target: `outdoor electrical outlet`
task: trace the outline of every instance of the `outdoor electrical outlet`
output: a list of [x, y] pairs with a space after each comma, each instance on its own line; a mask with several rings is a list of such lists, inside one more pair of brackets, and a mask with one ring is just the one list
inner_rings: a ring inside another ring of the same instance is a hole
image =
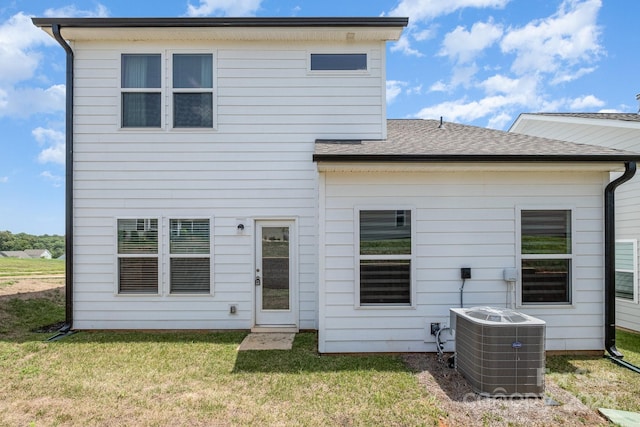
[[471, 268], [463, 268], [465, 267], [461, 268], [461, 278], [464, 279], [470, 279], [471, 277]]
[[435, 336], [436, 334], [440, 329], [440, 323], [431, 323], [430, 326], [431, 331], [431, 335]]

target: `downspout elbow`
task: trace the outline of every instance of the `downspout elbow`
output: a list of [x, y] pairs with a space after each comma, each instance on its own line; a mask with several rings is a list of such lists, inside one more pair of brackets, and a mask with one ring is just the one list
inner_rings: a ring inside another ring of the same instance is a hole
[[66, 112], [65, 129], [65, 139], [66, 147], [65, 168], [66, 172], [65, 179], [65, 269], [65, 324], [60, 332], [67, 332], [73, 329], [73, 278], [74, 274], [73, 267], [73, 155], [73, 108], [74, 86], [74, 53], [71, 47], [61, 35], [61, 28], [59, 24], [52, 24], [52, 32], [55, 39], [62, 47], [66, 53], [66, 101], [65, 108]]
[[615, 215], [615, 190], [622, 184], [630, 180], [636, 173], [636, 161], [627, 161], [625, 164], [625, 172], [619, 177], [607, 185], [604, 194], [605, 213], [604, 211], [605, 243], [605, 275], [604, 279], [605, 289], [604, 301], [605, 305], [605, 349], [614, 359], [622, 359], [623, 355], [616, 349], [616, 322], [615, 318], [616, 314], [615, 295]]

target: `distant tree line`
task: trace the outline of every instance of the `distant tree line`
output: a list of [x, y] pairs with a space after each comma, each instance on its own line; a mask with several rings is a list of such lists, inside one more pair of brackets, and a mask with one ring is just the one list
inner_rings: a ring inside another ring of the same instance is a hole
[[65, 253], [65, 236], [55, 235], [46, 235], [37, 236], [24, 233], [13, 234], [9, 231], [0, 231], [0, 251], [17, 251], [31, 249], [47, 249], [52, 254], [52, 258], [57, 258]]

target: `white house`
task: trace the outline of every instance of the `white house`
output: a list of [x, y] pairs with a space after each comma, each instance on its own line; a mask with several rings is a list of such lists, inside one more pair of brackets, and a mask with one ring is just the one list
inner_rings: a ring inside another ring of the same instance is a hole
[[[633, 113], [538, 113], [538, 114], [521, 114], [511, 127], [510, 131], [530, 135], [633, 151], [640, 152], [640, 115]], [[616, 203], [616, 325], [640, 332], [640, 310], [638, 268], [638, 241], [640, 237], [640, 180], [636, 177], [617, 191]]]
[[[610, 171], [632, 173], [638, 154], [428, 120], [387, 120], [385, 108], [385, 41], [399, 39], [407, 18], [366, 18], [35, 18], [34, 23], [57, 39], [67, 52], [67, 175], [73, 177], [67, 181], [67, 329], [187, 329], [318, 330], [320, 352], [436, 351], [430, 323], [448, 323], [449, 307], [478, 305], [511, 306], [547, 321], [547, 351], [601, 351], [605, 344], [605, 306], [607, 241], [605, 201], [618, 185], [608, 185]], [[461, 282], [461, 268], [470, 268], [471, 277]], [[515, 274], [514, 281], [504, 281], [505, 271]]]

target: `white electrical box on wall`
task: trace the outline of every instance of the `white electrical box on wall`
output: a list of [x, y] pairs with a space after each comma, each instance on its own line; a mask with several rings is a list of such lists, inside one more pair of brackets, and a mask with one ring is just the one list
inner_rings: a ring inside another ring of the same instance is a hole
[[516, 282], [517, 280], [518, 273], [516, 268], [505, 268], [503, 271], [503, 279], [508, 282]]

